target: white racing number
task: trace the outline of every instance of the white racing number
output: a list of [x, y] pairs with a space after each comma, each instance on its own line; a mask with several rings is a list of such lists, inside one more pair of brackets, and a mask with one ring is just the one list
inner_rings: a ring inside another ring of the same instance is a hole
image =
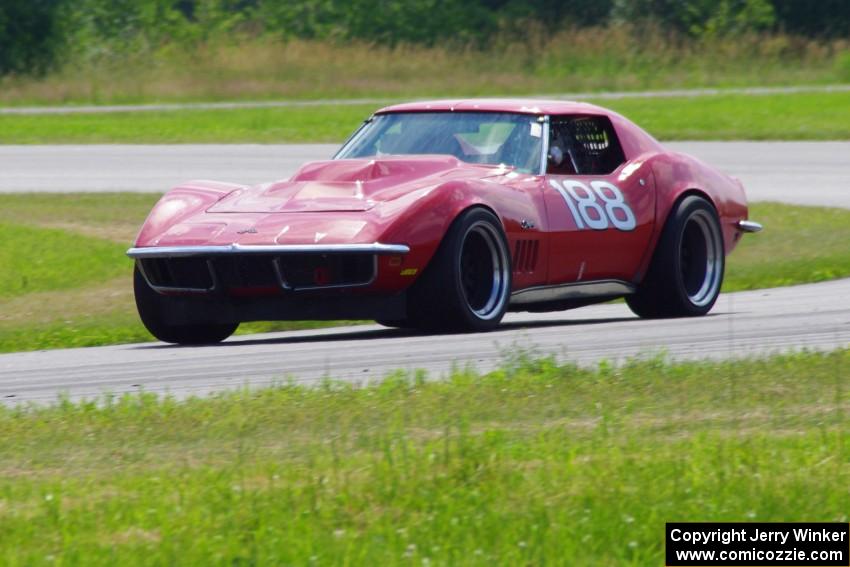
[[581, 181], [573, 180], [565, 180], [561, 182], [550, 178], [549, 184], [560, 193], [571, 213], [578, 229], [606, 230], [612, 225], [617, 229], [623, 231], [630, 231], [636, 228], [636, 219], [632, 210], [625, 201], [622, 193], [617, 186], [605, 181], [590, 181], [590, 187]]

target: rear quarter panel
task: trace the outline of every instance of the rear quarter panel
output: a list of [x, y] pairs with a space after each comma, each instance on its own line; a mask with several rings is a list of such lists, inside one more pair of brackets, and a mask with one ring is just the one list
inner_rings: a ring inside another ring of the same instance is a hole
[[672, 152], [666, 152], [651, 158], [658, 192], [657, 207], [657, 217], [660, 221], [658, 226], [659, 232], [675, 204], [685, 195], [691, 193], [702, 195], [714, 205], [720, 218], [726, 253], [730, 253], [738, 243], [741, 233], [736, 226], [737, 221], [747, 218], [748, 212], [746, 197], [742, 186], [739, 181], [717, 170], [694, 157], [684, 154]]
[[[614, 112], [607, 113], [615, 127], [626, 157], [630, 160], [646, 160], [651, 162], [657, 190], [656, 208], [656, 226], [649, 250], [653, 250], [666, 220], [674, 205], [688, 192], [700, 194], [715, 206], [721, 222], [726, 254], [730, 253], [738, 243], [741, 233], [735, 225], [739, 220], [747, 218], [747, 204], [744, 190], [740, 182], [692, 156], [668, 151], [648, 133], [626, 118]], [[642, 270], [646, 268], [652, 255], [648, 255]]]

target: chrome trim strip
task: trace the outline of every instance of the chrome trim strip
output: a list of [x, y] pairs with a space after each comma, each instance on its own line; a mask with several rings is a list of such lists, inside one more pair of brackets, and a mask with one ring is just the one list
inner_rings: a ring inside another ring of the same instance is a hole
[[737, 228], [744, 232], [753, 233], [759, 232], [763, 230], [763, 226], [759, 223], [754, 221], [746, 220], [741, 220], [736, 223]]
[[276, 254], [299, 253], [362, 253], [385, 254], [407, 254], [410, 250], [409, 246], [400, 244], [341, 244], [269, 245], [242, 245], [234, 243], [230, 245], [216, 246], [187, 246], [137, 247], [131, 248], [125, 253], [132, 258], [148, 258], [179, 257], [236, 254]]
[[599, 280], [595, 281], [580, 282], [523, 289], [512, 293], [510, 305], [522, 305], [545, 302], [574, 299], [585, 299], [597, 297], [626, 295], [634, 293], [636, 289], [634, 285], [620, 280]]

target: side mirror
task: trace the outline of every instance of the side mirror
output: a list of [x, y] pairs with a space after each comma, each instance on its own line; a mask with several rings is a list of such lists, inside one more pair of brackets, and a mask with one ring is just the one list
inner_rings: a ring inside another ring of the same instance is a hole
[[548, 159], [552, 164], [556, 166], [560, 166], [563, 162], [564, 158], [564, 152], [560, 147], [556, 146], [552, 146], [549, 150]]

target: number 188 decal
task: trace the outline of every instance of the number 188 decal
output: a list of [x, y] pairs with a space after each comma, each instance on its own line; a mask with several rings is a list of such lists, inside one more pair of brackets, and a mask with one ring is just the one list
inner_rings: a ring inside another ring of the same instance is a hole
[[565, 201], [572, 215], [578, 229], [588, 228], [598, 230], [606, 230], [612, 225], [617, 229], [623, 231], [630, 231], [636, 228], [636, 219], [634, 213], [624, 199], [622, 192], [617, 186], [605, 181], [591, 181], [589, 188], [585, 183], [575, 180], [565, 180], [560, 182], [550, 178], [549, 184], [558, 191]]

